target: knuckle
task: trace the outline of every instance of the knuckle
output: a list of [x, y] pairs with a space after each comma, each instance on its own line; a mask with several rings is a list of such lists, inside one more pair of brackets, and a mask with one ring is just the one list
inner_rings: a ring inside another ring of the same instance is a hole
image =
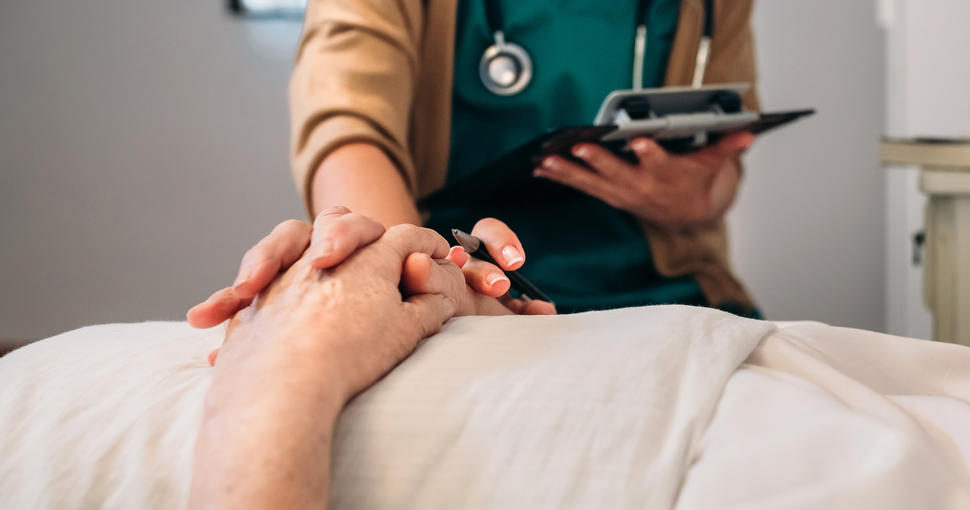
[[294, 219], [289, 219], [282, 222], [275, 227], [274, 230], [275, 233], [282, 233], [296, 231], [306, 228], [309, 225], [300, 220]]
[[323, 216], [327, 216], [342, 215], [350, 213], [351, 211], [348, 207], [340, 205], [328, 207], [319, 213], [318, 217]]
[[390, 227], [387, 231], [388, 234], [397, 237], [415, 234], [420, 227], [410, 224], [398, 224]]
[[334, 222], [328, 223], [324, 229], [327, 236], [333, 238], [337, 238], [346, 236], [351, 231], [352, 223], [341, 221]]
[[422, 228], [411, 224], [399, 224], [389, 227], [383, 237], [389, 241], [395, 243], [403, 243], [405, 240], [414, 238], [415, 236], [420, 235]]
[[372, 219], [359, 213], [349, 213], [342, 218], [341, 221], [353, 226], [353, 227], [365, 229], [378, 229], [383, 232], [385, 230], [383, 225], [375, 220]]
[[359, 213], [351, 212], [342, 216], [338, 221], [353, 224], [362, 223], [366, 223], [372, 220]]
[[245, 252], [241, 260], [243, 266], [252, 265], [257, 263], [264, 258], [264, 249], [262, 244], [257, 244]]
[[359, 231], [362, 226], [366, 225], [362, 216], [351, 213], [341, 217], [333, 223], [333, 228], [338, 229], [342, 229], [342, 233], [344, 235]]
[[440, 262], [440, 266], [444, 272], [444, 276], [451, 281], [457, 282], [459, 281], [464, 282], [463, 275], [463, 269], [453, 262], [446, 259]]

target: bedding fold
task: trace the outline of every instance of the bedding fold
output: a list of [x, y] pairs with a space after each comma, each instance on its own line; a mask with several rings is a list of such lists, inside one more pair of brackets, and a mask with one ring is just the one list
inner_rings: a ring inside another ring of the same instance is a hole
[[716, 310], [682, 306], [658, 306], [561, 316], [470, 317], [452, 321], [390, 375], [347, 407], [338, 424], [332, 475], [332, 508], [670, 508], [674, 503], [691, 451], [713, 413], [719, 394], [733, 372], [775, 327], [769, 323], [744, 319]]
[[[651, 509], [970, 508], [970, 349], [812, 323], [776, 324], [744, 319], [716, 310], [682, 306], [656, 306], [562, 316], [465, 317], [452, 320], [391, 373], [351, 402], [339, 419], [332, 455], [331, 509], [443, 508], [646, 508]], [[181, 323], [152, 323], [86, 327], [32, 344], [0, 359], [0, 508], [176, 508], [184, 506], [191, 478], [192, 454], [211, 374], [205, 357], [223, 339], [222, 327], [198, 332]]]

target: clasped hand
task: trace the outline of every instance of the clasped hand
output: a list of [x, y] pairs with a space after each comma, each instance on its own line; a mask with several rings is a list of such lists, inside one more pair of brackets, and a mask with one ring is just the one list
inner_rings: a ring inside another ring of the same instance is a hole
[[[211, 327], [235, 316], [227, 335], [227, 341], [243, 318], [253, 316], [252, 308], [265, 307], [286, 320], [272, 327], [285, 328], [302, 323], [290, 317], [304, 313], [335, 316], [346, 322], [383, 321], [385, 310], [393, 309], [389, 302], [373, 302], [359, 310], [341, 309], [339, 313], [326, 310], [314, 299], [287, 299], [288, 293], [304, 287], [309, 296], [322, 293], [331, 301], [359, 301], [365, 296], [379, 295], [368, 291], [367, 284], [377, 275], [383, 275], [384, 290], [396, 295], [399, 303], [402, 299], [426, 299], [421, 295], [437, 295], [450, 301], [453, 315], [544, 314], [556, 313], [548, 302], [515, 300], [508, 296], [509, 281], [497, 267], [469, 257], [460, 247], [449, 248], [447, 242], [433, 231], [410, 225], [401, 225], [385, 230], [383, 225], [343, 207], [334, 207], [321, 213], [312, 225], [296, 220], [284, 221], [245, 254], [234, 286], [221, 289], [188, 312], [188, 322], [196, 327]], [[484, 240], [495, 258], [506, 270], [520, 267], [524, 261], [524, 249], [507, 226], [494, 218], [479, 221], [473, 232]], [[422, 338], [433, 332], [420, 323], [420, 317], [412, 317], [416, 330], [406, 323], [400, 327]], [[315, 280], [311, 277], [313, 270], [327, 270], [328, 277]], [[388, 255], [385, 245], [396, 246], [398, 257]], [[354, 273], [345, 266], [350, 267], [371, 269]], [[218, 350], [210, 354], [210, 363], [214, 364]], [[342, 282], [339, 288], [333, 288], [334, 282]]]
[[194, 474], [189, 504], [191, 508], [303, 508], [327, 502], [330, 442], [336, 417], [349, 399], [371, 385], [411, 353], [422, 339], [432, 334], [455, 314], [513, 313], [496, 299], [469, 289], [459, 264], [464, 257], [435, 232], [408, 224], [389, 228], [340, 207], [318, 217], [312, 234], [320, 237], [308, 250], [310, 226], [298, 221], [284, 222], [254, 252], [275, 257], [262, 258], [244, 273], [248, 283], [256, 271], [258, 294], [241, 298], [231, 286], [189, 312], [190, 323], [206, 324], [227, 313], [232, 315], [207, 398], [195, 454]]

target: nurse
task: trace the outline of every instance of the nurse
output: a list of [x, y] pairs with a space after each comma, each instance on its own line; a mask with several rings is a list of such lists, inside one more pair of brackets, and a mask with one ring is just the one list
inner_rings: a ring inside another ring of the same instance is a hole
[[[389, 226], [404, 223], [425, 225], [445, 233], [452, 228], [472, 229], [504, 269], [518, 270], [549, 294], [562, 312], [667, 303], [713, 306], [751, 317], [759, 315], [754, 303], [729, 267], [724, 216], [736, 196], [742, 170], [739, 157], [755, 138], [745, 132], [723, 138], [718, 144], [687, 156], [670, 154], [648, 138], [631, 141], [637, 161], [631, 164], [594, 144], [580, 144], [571, 151], [590, 168], [553, 156], [543, 159], [533, 176], [558, 182], [577, 191], [567, 200], [546, 201], [540, 194], [527, 202], [497, 206], [457, 205], [444, 210], [419, 211], [416, 200], [477, 169], [507, 151], [549, 129], [590, 123], [605, 95], [616, 89], [743, 82], [755, 84], [754, 51], [750, 23], [752, 0], [571, 0], [566, 2], [495, 0], [310, 0], [290, 87], [293, 172], [311, 217], [339, 204]], [[314, 230], [289, 223], [279, 227], [245, 255], [236, 282], [194, 309], [189, 321], [199, 326], [218, 323], [254, 296], [308, 244], [325, 266], [349, 255], [374, 234]], [[492, 265], [472, 260], [464, 266], [467, 282], [482, 294], [501, 296], [510, 288], [507, 278]], [[758, 109], [754, 87], [743, 99], [747, 108]], [[537, 302], [529, 313], [553, 313], [553, 307]]]

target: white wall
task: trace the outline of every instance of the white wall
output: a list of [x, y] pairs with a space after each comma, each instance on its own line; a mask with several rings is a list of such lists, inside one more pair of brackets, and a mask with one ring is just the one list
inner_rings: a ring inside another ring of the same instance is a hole
[[[0, 2], [0, 290], [0, 339], [33, 339], [90, 323], [182, 318], [186, 308], [218, 286], [230, 283], [240, 254], [281, 219], [303, 214], [288, 172], [286, 83], [299, 23], [247, 25], [226, 15], [223, 1], [176, 0], [161, 2], [111, 0]], [[281, 48], [257, 44], [257, 39], [275, 32]]]
[[820, 319], [834, 324], [880, 330], [884, 327], [884, 173], [878, 163], [878, 141], [882, 131], [883, 93], [883, 43], [876, 23], [873, 1], [815, 0], [763, 0], [758, 2], [754, 19], [763, 106], [765, 110], [805, 107], [817, 107], [817, 116], [766, 136], [756, 144], [747, 160], [747, 173], [739, 201], [730, 217], [735, 264], [770, 319]]
[[[881, 0], [882, 18], [887, 30], [887, 134], [898, 137], [929, 136], [952, 137], [970, 137], [970, 33], [970, 3], [965, 0]], [[927, 338], [931, 336], [931, 317], [924, 304], [922, 293], [922, 268], [911, 263], [911, 236], [923, 227], [923, 210], [926, 199], [918, 190], [917, 170], [913, 168], [893, 168], [888, 174], [887, 189], [887, 247], [887, 331], [896, 334]]]
[[[93, 322], [179, 319], [189, 305], [232, 279], [241, 252], [282, 218], [302, 215], [288, 172], [285, 86], [299, 26], [291, 23], [244, 23], [224, 15], [222, 1], [125, 2], [121, 0], [51, 1], [0, 3], [0, 296], [0, 339], [34, 339]], [[818, 117], [767, 136], [751, 153], [742, 197], [731, 219], [737, 265], [771, 319], [809, 318], [876, 329], [883, 327], [883, 176], [876, 161], [876, 142], [882, 123], [882, 51], [870, 2], [763, 0], [755, 13], [763, 97], [766, 108], [819, 107]]]

